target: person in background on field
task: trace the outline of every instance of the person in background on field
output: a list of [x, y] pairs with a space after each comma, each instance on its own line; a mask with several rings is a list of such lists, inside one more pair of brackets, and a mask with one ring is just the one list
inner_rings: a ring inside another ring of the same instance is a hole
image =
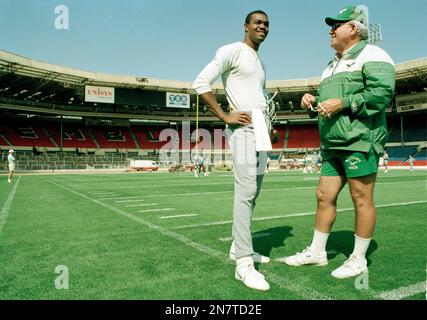
[[8, 183], [12, 183], [12, 178], [15, 168], [16, 159], [15, 155], [15, 151], [12, 149], [9, 150], [8, 158], [7, 158], [9, 170], [8, 179]]
[[414, 164], [415, 158], [412, 157], [412, 155], [409, 155], [408, 162], [410, 166], [410, 170], [411, 172], [414, 171]]
[[385, 169], [384, 173], [388, 173], [388, 166], [389, 156], [386, 149], [385, 151], [384, 149], [383, 158], [383, 164]]

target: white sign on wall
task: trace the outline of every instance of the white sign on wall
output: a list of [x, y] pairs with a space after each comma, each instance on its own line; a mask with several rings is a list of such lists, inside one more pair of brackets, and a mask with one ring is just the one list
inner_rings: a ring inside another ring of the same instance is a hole
[[87, 84], [85, 87], [85, 101], [88, 102], [110, 103], [114, 103], [115, 98], [114, 97], [114, 87], [89, 86]]
[[166, 97], [166, 105], [167, 107], [180, 108], [185, 108], [189, 109], [190, 107], [190, 94], [174, 93], [167, 92]]

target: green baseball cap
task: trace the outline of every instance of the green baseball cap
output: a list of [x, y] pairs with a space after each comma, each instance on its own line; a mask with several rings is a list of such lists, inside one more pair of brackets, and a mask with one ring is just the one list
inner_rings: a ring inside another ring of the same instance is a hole
[[338, 15], [335, 17], [329, 17], [325, 18], [325, 22], [330, 26], [331, 26], [338, 22], [344, 22], [352, 20], [356, 20], [360, 22], [366, 26], [368, 26], [368, 18], [367, 7], [363, 6], [347, 6], [340, 10]]

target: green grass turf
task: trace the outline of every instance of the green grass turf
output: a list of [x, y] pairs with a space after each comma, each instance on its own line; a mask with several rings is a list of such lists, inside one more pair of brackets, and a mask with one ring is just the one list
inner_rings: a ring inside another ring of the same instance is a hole
[[[234, 280], [234, 264], [226, 259], [231, 240], [219, 240], [230, 236], [233, 189], [233, 173], [213, 173], [208, 177], [195, 178], [192, 174], [151, 173], [62, 175], [58, 174], [14, 176], [14, 183], [19, 182], [0, 236], [0, 299], [289, 299], [378, 299], [380, 293], [425, 281], [426, 253], [426, 172], [393, 171], [388, 174], [379, 173], [375, 194], [378, 215], [376, 231], [368, 253], [369, 275], [369, 289], [356, 289], [354, 279], [336, 280], [329, 273], [344, 262], [352, 250], [354, 241], [353, 231], [354, 214], [347, 186], [343, 189], [338, 202], [338, 209], [348, 209], [339, 213], [328, 243], [329, 265], [323, 268], [310, 266], [294, 268], [278, 263], [274, 259], [300, 251], [311, 242], [316, 201], [315, 192], [319, 175], [293, 172], [273, 172], [266, 175], [261, 194], [258, 199], [252, 227], [255, 250], [271, 257], [272, 263], [257, 266], [270, 282], [271, 291], [260, 292], [246, 288], [241, 282]], [[55, 267], [65, 264], [69, 271], [69, 289], [56, 290], [54, 282], [57, 277]], [[4, 175], [0, 181], [0, 208], [3, 208], [13, 188]], [[198, 214], [181, 218], [161, 219], [162, 216]], [[418, 293], [404, 299], [425, 299], [425, 293]], [[174, 208], [168, 211], [139, 212], [139, 210]], [[156, 205], [134, 206], [130, 205], [151, 203]], [[421, 203], [401, 205], [415, 200]], [[299, 216], [288, 216], [296, 213], [307, 213]], [[388, 204], [399, 204], [394, 206], [381, 207]]]

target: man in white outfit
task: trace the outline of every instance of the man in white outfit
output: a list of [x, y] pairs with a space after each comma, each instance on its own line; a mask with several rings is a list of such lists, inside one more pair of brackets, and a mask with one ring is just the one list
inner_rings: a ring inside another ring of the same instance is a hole
[[14, 153], [16, 152], [12, 149], [10, 149], [9, 152], [7, 160], [8, 160], [9, 173], [8, 176], [8, 183], [12, 183], [12, 179], [13, 173], [15, 169], [15, 165], [16, 159]]
[[[214, 58], [202, 71], [193, 83], [193, 87], [213, 113], [227, 125], [227, 138], [232, 152], [235, 182], [232, 235], [234, 240], [231, 246], [229, 255], [231, 260], [236, 260], [235, 278], [241, 281], [248, 287], [262, 291], [269, 290], [270, 286], [262, 274], [254, 268], [254, 262], [267, 263], [271, 259], [253, 251], [251, 229], [251, 221], [256, 199], [260, 191], [267, 160], [267, 151], [272, 150], [269, 134], [269, 121], [267, 115], [267, 101], [265, 95], [265, 72], [263, 64], [258, 55], [258, 48], [268, 35], [269, 29], [269, 22], [267, 14], [262, 11], [258, 10], [247, 14], [244, 25], [245, 36], [243, 41], [226, 45], [218, 49]], [[221, 75], [231, 112], [227, 115], [220, 107], [212, 91], [212, 84]]]

